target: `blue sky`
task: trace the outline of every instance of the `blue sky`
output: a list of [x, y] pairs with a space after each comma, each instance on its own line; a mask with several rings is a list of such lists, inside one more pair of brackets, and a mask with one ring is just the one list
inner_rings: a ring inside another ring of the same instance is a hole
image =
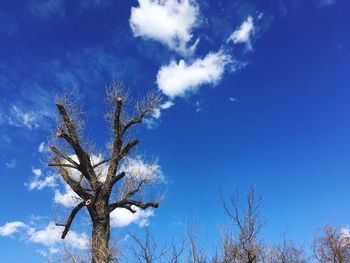
[[[106, 86], [114, 80], [123, 80], [134, 96], [142, 96], [149, 90], [160, 90], [167, 104], [137, 132], [141, 142], [138, 152], [152, 159], [158, 159], [159, 168], [166, 179], [166, 198], [157, 210], [139, 214], [137, 218], [124, 218], [126, 227], [115, 227], [114, 231], [119, 237], [147, 221], [154, 233], [164, 239], [183, 231], [185, 223], [196, 219], [202, 234], [202, 246], [211, 246], [218, 238], [218, 225], [228, 221], [218, 199], [220, 186], [227, 195], [237, 189], [243, 192], [253, 183], [264, 198], [263, 213], [269, 221], [262, 234], [268, 239], [278, 243], [283, 233], [298, 243], [310, 244], [317, 228], [328, 222], [346, 227], [350, 224], [348, 185], [350, 170], [350, 103], [350, 61], [349, 2], [344, 0], [206, 1], [165, 1], [161, 3], [153, 0], [126, 1], [92, 0], [78, 1], [58, 0], [0, 1], [0, 173], [2, 209], [0, 219], [0, 258], [2, 262], [45, 262], [43, 254], [53, 252], [58, 243], [43, 236], [49, 233], [58, 234], [49, 226], [67, 203], [58, 198], [66, 193], [53, 171], [43, 165], [48, 139], [55, 127], [54, 99], [58, 95], [70, 90], [79, 99], [87, 113], [86, 136], [96, 141], [96, 148], [102, 152], [109, 133], [103, 117], [107, 108], [104, 98]], [[80, 244], [82, 229], [77, 222], [70, 242]]]

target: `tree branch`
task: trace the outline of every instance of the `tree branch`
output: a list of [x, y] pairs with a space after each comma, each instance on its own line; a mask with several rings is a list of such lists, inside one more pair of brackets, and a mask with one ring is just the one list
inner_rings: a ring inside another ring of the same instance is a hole
[[126, 134], [124, 133], [132, 126], [136, 124], [141, 123], [144, 118], [148, 113], [152, 112], [153, 108], [147, 107], [149, 108], [147, 108], [140, 113], [137, 117], [135, 117], [132, 119], [124, 126], [122, 134]]
[[90, 156], [83, 149], [79, 143], [78, 136], [76, 130], [72, 121], [69, 117], [67, 112], [65, 108], [62, 104], [57, 103], [56, 105], [63, 120], [64, 124], [67, 128], [68, 134], [65, 133], [63, 129], [62, 129], [57, 133], [57, 137], [63, 138], [70, 144], [78, 158], [79, 162], [79, 170], [89, 183], [94, 190], [97, 186], [97, 180], [91, 163]]
[[94, 169], [101, 165], [110, 161], [110, 158], [103, 160], [94, 165], [93, 164], [93, 169]]
[[53, 152], [67, 161], [73, 165], [77, 168], [79, 167], [79, 164], [73, 160], [73, 159], [68, 156], [63, 152], [57, 149], [57, 148], [53, 146], [50, 148], [52, 152]]
[[136, 139], [128, 143], [127, 144], [121, 151], [120, 153], [119, 160], [123, 157], [127, 155], [133, 147], [137, 145], [139, 142], [140, 141]]
[[76, 215], [79, 211], [80, 209], [86, 205], [86, 201], [82, 201], [84, 202], [79, 203], [71, 212], [66, 222], [66, 224], [55, 224], [58, 226], [63, 226], [65, 227], [63, 232], [62, 233], [61, 237], [63, 240], [66, 236]]
[[149, 207], [157, 208], [159, 205], [159, 203], [157, 202], [149, 202], [143, 203], [140, 201], [124, 199], [118, 202], [113, 203], [109, 205], [110, 211], [111, 212], [115, 209], [119, 207], [125, 208], [125, 206], [133, 205], [138, 207], [142, 209], [145, 209]]
[[56, 163], [49, 163], [48, 166], [51, 167], [64, 167], [68, 168], [79, 169], [75, 166], [70, 164]]
[[[68, 171], [65, 167], [59, 166], [58, 165], [58, 170], [61, 176], [67, 183], [78, 196], [85, 200], [90, 199], [92, 198], [91, 194], [87, 193], [81, 186], [79, 182], [77, 182], [71, 178]], [[56, 160], [57, 163], [59, 163], [59, 160]]]
[[129, 191], [126, 195], [124, 199], [128, 199], [135, 195], [138, 191], [139, 192], [143, 184], [147, 183], [148, 182], [150, 181], [146, 179], [144, 179], [140, 181], [137, 187], [133, 190]]
[[110, 189], [110, 183], [111, 179], [116, 172], [118, 164], [119, 158], [120, 153], [123, 142], [122, 139], [122, 125], [120, 117], [123, 103], [122, 102], [122, 98], [117, 96], [116, 101], [117, 102], [114, 113], [113, 128], [114, 137], [113, 140], [113, 146], [112, 153], [110, 159], [110, 165], [109, 165], [107, 174], [106, 183], [109, 187]]
[[123, 178], [126, 174], [125, 172], [122, 172], [117, 175], [112, 177], [111, 183], [111, 187], [113, 187], [114, 184]]
[[72, 121], [69, 117], [67, 112], [63, 104], [57, 103], [56, 102], [56, 106], [61, 116], [66, 127], [71, 138], [76, 142], [78, 142], [78, 136], [76, 130]]

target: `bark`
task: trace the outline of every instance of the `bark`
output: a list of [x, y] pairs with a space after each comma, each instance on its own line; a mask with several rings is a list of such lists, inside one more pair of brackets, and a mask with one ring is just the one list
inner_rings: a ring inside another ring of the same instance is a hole
[[92, 233], [92, 263], [107, 263], [111, 261], [111, 256], [109, 247], [110, 233], [110, 219], [108, 207], [106, 202], [98, 202], [96, 206], [95, 205], [96, 214], [91, 215], [93, 224]]
[[109, 220], [107, 220], [103, 222], [94, 222], [93, 224], [92, 237], [92, 263], [105, 263], [110, 262], [110, 258], [111, 258], [109, 246], [110, 232], [110, 225]]

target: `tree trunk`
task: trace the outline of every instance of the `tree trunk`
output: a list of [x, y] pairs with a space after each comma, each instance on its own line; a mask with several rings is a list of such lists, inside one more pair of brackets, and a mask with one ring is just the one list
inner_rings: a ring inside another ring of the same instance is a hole
[[110, 219], [109, 214], [107, 211], [108, 207], [101, 205], [96, 210], [100, 210], [98, 214], [104, 216], [97, 218], [92, 218], [93, 225], [92, 234], [92, 263], [107, 263], [111, 261], [111, 256], [109, 247], [110, 233]]

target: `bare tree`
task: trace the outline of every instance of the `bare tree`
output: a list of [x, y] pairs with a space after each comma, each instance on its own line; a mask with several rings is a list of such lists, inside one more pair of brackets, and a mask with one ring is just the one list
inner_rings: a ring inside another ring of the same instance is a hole
[[170, 258], [166, 261], [169, 263], [180, 263], [182, 258], [182, 254], [184, 253], [185, 248], [185, 244], [184, 240], [177, 242], [174, 240], [170, 249], [170, 256], [167, 258]]
[[350, 262], [350, 237], [348, 233], [341, 229], [327, 224], [323, 229], [320, 235], [314, 239], [314, 255], [317, 261], [321, 263], [346, 263]]
[[189, 248], [189, 253], [188, 262], [191, 263], [206, 263], [207, 259], [205, 254], [203, 250], [199, 247], [198, 242], [198, 228], [197, 223], [194, 223], [193, 227], [191, 230], [188, 226], [186, 230], [186, 231]]
[[287, 241], [285, 237], [282, 244], [283, 245], [277, 245], [269, 247], [266, 247], [265, 250], [263, 262], [266, 263], [307, 263], [308, 261], [304, 251], [302, 247], [297, 246], [293, 243], [291, 241]]
[[158, 242], [150, 232], [148, 228], [146, 227], [144, 231], [144, 233], [143, 237], [140, 237], [132, 233], [131, 232], [130, 236], [134, 241], [136, 243], [136, 247], [131, 248], [134, 255], [137, 261], [138, 262], [142, 263], [146, 263], [163, 262], [161, 258], [164, 258], [168, 252], [168, 249], [165, 243], [163, 246], [159, 246]]
[[263, 226], [267, 223], [261, 217], [261, 211], [262, 197], [256, 197], [255, 188], [256, 187], [252, 186], [246, 197], [246, 204], [240, 209], [238, 194], [234, 195], [231, 195], [229, 205], [224, 199], [223, 195], [221, 193], [221, 198], [225, 212], [228, 215], [238, 232], [237, 236], [235, 237], [228, 235], [224, 236], [223, 244], [224, 248], [224, 262], [254, 263], [261, 262], [263, 245], [259, 239], [259, 235]]
[[[109, 243], [110, 237], [110, 213], [118, 208], [126, 209], [135, 214], [138, 209], [145, 209], [149, 207], [158, 208], [158, 201], [145, 202], [142, 190], [146, 185], [152, 183], [152, 178], [143, 176], [127, 175], [125, 161], [127, 161], [131, 151], [140, 141], [131, 137], [130, 129], [139, 124], [146, 118], [152, 115], [158, 108], [161, 97], [155, 94], [148, 94], [141, 102], [133, 102], [123, 88], [123, 84], [119, 82], [111, 85], [107, 92], [107, 98], [112, 106], [112, 112], [106, 117], [111, 121], [112, 133], [112, 140], [108, 148], [108, 155], [104, 158], [96, 158], [91, 147], [82, 137], [83, 123], [80, 119], [80, 111], [73, 102], [68, 99], [61, 100], [56, 103], [59, 115], [58, 129], [55, 135], [56, 139], [51, 147], [52, 157], [49, 166], [56, 168], [62, 178], [80, 198], [79, 202], [72, 210], [65, 223], [59, 225], [64, 227], [62, 239], [66, 237], [75, 217], [81, 209], [86, 208], [92, 221], [92, 240], [91, 247], [92, 263], [106, 263], [112, 260]], [[115, 200], [111, 200], [112, 192], [117, 192], [113, 196]], [[117, 184], [119, 185], [119, 191], [114, 191]], [[130, 106], [135, 106], [134, 110], [128, 110]]]

